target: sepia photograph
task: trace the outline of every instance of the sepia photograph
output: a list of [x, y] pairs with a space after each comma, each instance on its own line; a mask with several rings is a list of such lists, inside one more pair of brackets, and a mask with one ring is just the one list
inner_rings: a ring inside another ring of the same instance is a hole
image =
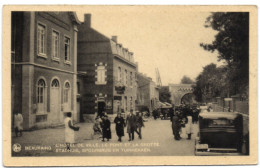
[[[92, 161], [85, 165], [152, 165], [161, 164], [159, 157], [165, 157], [165, 165], [183, 164], [186, 159], [176, 162], [168, 158], [192, 158], [193, 162], [187, 164], [194, 165], [202, 164], [207, 166], [206, 160], [217, 162], [219, 156], [225, 165], [230, 158], [230, 164], [238, 163], [257, 164], [257, 126], [257, 99], [256, 95], [257, 55], [257, 6], [231, 6], [227, 8], [219, 6], [141, 6], [98, 6], [46, 6], [30, 8], [30, 6], [5, 6], [3, 15], [6, 33], [3, 40], [4, 49], [7, 55], [3, 55], [3, 64], [8, 66], [6, 77], [8, 82], [4, 87], [10, 98], [4, 120], [4, 138], [10, 146], [4, 147], [10, 156], [8, 165], [14, 165], [16, 159], [24, 166], [23, 158], [52, 159], [72, 158], [76, 159], [82, 157]], [[120, 158], [120, 162], [92, 163], [100, 157], [110, 159], [111, 156]], [[85, 163], [76, 161], [66, 165], [83, 165]], [[151, 162], [140, 162], [145, 158], [153, 158]], [[130, 162], [130, 158], [138, 158], [136, 163]], [[55, 165], [53, 160], [44, 165]], [[43, 165], [38, 162], [27, 165]]]

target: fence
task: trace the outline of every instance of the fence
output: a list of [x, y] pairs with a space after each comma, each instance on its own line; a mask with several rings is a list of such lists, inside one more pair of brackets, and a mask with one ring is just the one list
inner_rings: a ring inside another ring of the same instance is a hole
[[230, 111], [237, 112], [248, 115], [249, 113], [249, 101], [247, 100], [240, 99], [239, 97], [233, 96], [232, 97], [232, 101], [224, 101], [224, 98], [217, 97], [215, 100], [217, 100], [213, 103], [213, 107], [214, 111], [222, 111], [227, 112], [229, 109], [230, 107]]
[[[249, 108], [248, 101], [232, 100], [230, 103], [230, 108], [231, 112], [237, 112], [243, 115], [243, 134], [246, 135], [249, 131]], [[218, 112], [228, 112], [228, 107], [229, 107], [227, 103], [223, 103], [213, 102], [212, 105], [213, 111]], [[222, 102], [224, 102], [223, 100]]]

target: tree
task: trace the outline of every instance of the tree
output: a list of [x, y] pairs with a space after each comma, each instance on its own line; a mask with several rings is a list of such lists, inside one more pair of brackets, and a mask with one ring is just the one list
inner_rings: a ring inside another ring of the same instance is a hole
[[171, 103], [171, 98], [170, 100], [171, 96], [170, 91], [169, 92], [169, 87], [167, 86], [162, 86], [159, 91], [159, 100], [162, 102], [166, 102]]
[[205, 44], [201, 43], [200, 46], [206, 50], [212, 52], [217, 51], [219, 55], [218, 56], [219, 61], [225, 61], [227, 64], [228, 72], [227, 77], [227, 81], [230, 87], [229, 94], [235, 94], [240, 93], [248, 87], [249, 81], [249, 12], [219, 12], [217, 13], [212, 13], [206, 20], [206, 28], [210, 27], [214, 30], [218, 31], [217, 35], [215, 36], [215, 40], [210, 44]]
[[207, 102], [205, 101], [210, 100], [214, 97], [222, 96], [224, 97], [228, 96], [226, 94], [228, 93], [228, 89], [226, 81], [227, 77], [227, 69], [225, 66], [217, 67], [215, 63], [214, 65], [213, 63], [204, 67], [202, 72], [200, 73], [196, 79], [196, 83], [193, 86], [193, 93], [196, 97], [196, 100], [200, 102]]
[[194, 83], [192, 79], [189, 77], [185, 75], [184, 75], [181, 80], [181, 84], [190, 84]]

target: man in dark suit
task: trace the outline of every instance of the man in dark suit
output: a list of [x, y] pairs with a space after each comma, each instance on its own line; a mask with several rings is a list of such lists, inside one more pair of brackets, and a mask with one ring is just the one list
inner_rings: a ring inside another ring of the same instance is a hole
[[172, 120], [172, 129], [174, 137], [175, 140], [179, 140], [181, 139], [180, 135], [179, 131], [180, 132], [181, 125], [180, 120], [178, 114], [178, 112], [175, 112], [173, 117]]
[[134, 140], [134, 132], [136, 129], [137, 120], [135, 114], [134, 116], [133, 111], [131, 108], [130, 113], [127, 117], [126, 119], [127, 131], [127, 132], [129, 136], [129, 141]]

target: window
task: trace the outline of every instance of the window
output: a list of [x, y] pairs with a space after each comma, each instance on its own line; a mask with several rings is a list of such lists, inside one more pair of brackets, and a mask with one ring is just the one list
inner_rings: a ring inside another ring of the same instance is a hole
[[127, 53], [125, 49], [123, 49], [124, 58], [127, 59]]
[[131, 71], [130, 74], [130, 86], [133, 86], [133, 84], [132, 77], [133, 79], [132, 75], [133, 75]]
[[80, 82], [77, 82], [77, 94], [80, 94]]
[[70, 38], [66, 37], [65, 38], [64, 42], [65, 48], [65, 62], [70, 62]]
[[69, 102], [69, 98], [70, 84], [67, 82], [66, 82], [64, 90], [64, 103], [68, 103]]
[[106, 84], [106, 77], [105, 73], [106, 69], [105, 71], [105, 66], [101, 65], [97, 67], [97, 80], [96, 84]]
[[46, 100], [45, 101], [46, 97], [46, 84], [44, 80], [42, 79], [40, 79], [37, 84], [37, 108], [38, 108], [37, 112], [41, 113], [45, 112]]
[[124, 100], [125, 104], [125, 111], [128, 111], [127, 102], [127, 96], [125, 96], [125, 102]]
[[46, 37], [45, 39], [46, 33], [46, 27], [44, 25], [40, 24], [38, 24], [37, 31], [37, 47], [38, 55], [44, 56], [46, 55], [45, 48], [45, 43]]
[[66, 113], [66, 111], [70, 111], [71, 109], [71, 89], [70, 84], [69, 82], [65, 82], [63, 94], [63, 109]]
[[52, 82], [52, 83], [51, 87], [58, 88], [59, 86], [59, 81], [56, 79], [55, 78]]
[[121, 84], [122, 80], [122, 73], [121, 75], [122, 71], [121, 73], [121, 67], [118, 67], [118, 80]]
[[125, 84], [126, 86], [128, 82], [126, 81], [128, 80], [127, 75], [127, 70], [125, 70]]
[[134, 56], [130, 55], [130, 61], [133, 62], [133, 57]]
[[59, 33], [55, 31], [53, 31], [52, 34], [52, 57], [55, 59], [59, 59]]
[[130, 99], [130, 109], [133, 109], [133, 101], [131, 96]]

